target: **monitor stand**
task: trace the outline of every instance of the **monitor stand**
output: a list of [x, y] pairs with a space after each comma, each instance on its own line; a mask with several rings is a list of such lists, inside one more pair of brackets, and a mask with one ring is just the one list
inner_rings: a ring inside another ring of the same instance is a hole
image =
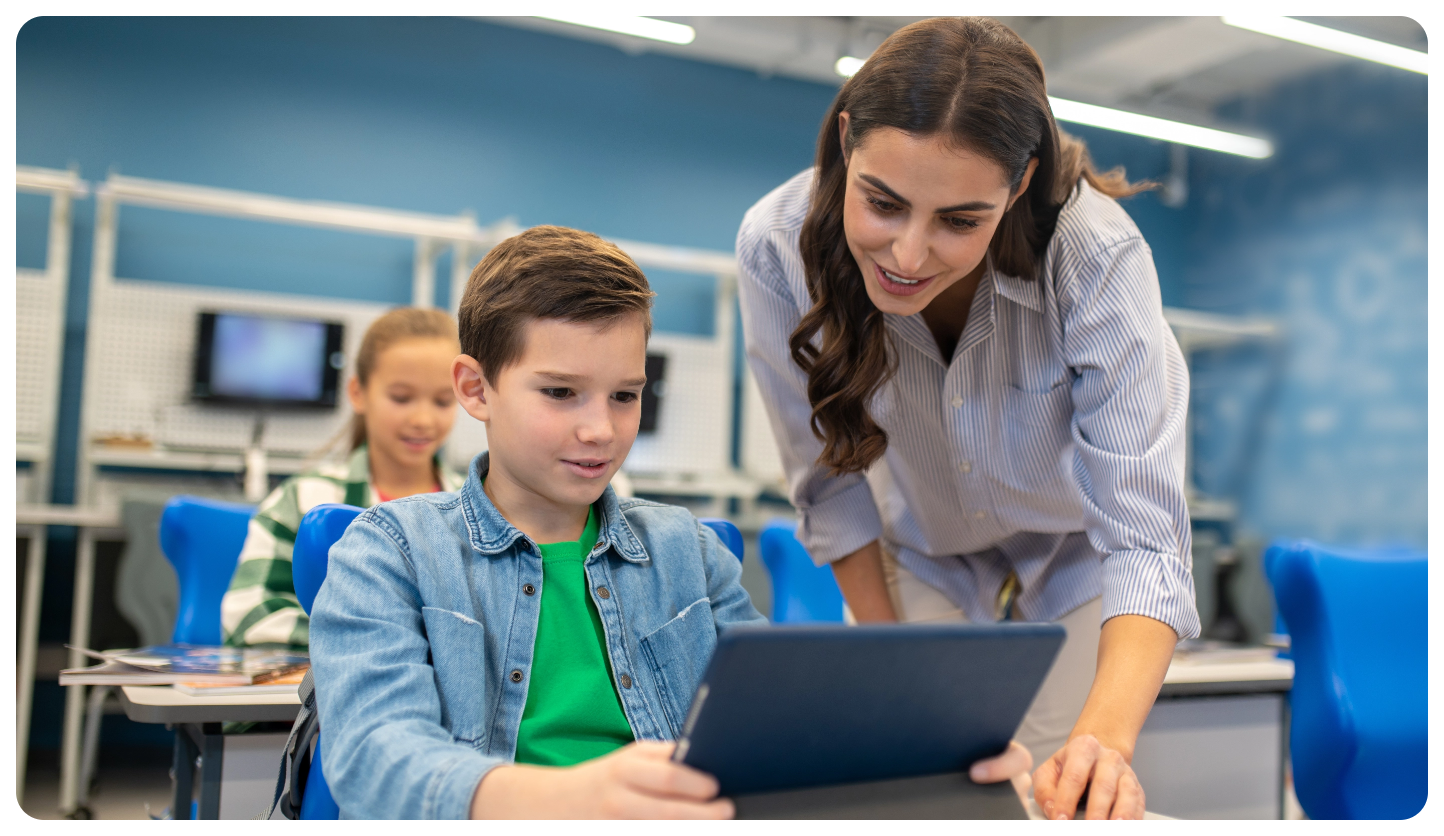
[[923, 776], [740, 795], [734, 797], [737, 819], [1028, 819], [1026, 812], [1010, 780], [989, 784], [975, 784], [964, 771]]

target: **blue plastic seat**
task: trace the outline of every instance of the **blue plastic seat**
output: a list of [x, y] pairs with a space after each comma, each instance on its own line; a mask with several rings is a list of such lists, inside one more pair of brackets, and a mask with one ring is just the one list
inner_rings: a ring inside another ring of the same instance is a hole
[[1291, 640], [1295, 673], [1291, 698], [1290, 750], [1296, 794], [1304, 811], [1312, 819], [1405, 819], [1421, 811], [1427, 797], [1427, 647], [1428, 617], [1426, 553], [1400, 548], [1366, 552], [1327, 547], [1307, 541], [1274, 543], [1265, 554], [1265, 569]]
[[699, 522], [713, 530], [727, 547], [741, 562], [744, 558], [744, 548], [742, 534], [735, 524], [728, 520], [720, 518], [699, 518]]
[[[349, 525], [364, 509], [348, 505], [328, 503], [316, 506], [304, 515], [298, 529], [292, 557], [292, 574], [298, 600], [308, 615], [326, 576], [330, 548], [342, 536]], [[303, 820], [333, 820], [339, 818], [339, 808], [324, 777], [322, 736], [318, 732], [310, 767], [302, 792], [299, 818]]]
[[191, 496], [176, 496], [167, 503], [160, 518], [159, 537], [162, 551], [176, 571], [179, 587], [179, 606], [172, 637], [172, 642], [203, 645], [222, 644], [221, 602], [229, 586], [244, 544], [250, 519], [255, 510], [251, 506]]
[[762, 530], [759, 539], [761, 558], [771, 578], [773, 599], [771, 620], [775, 623], [844, 622], [844, 600], [829, 566], [817, 567], [795, 535], [796, 523], [788, 519], [771, 520]]

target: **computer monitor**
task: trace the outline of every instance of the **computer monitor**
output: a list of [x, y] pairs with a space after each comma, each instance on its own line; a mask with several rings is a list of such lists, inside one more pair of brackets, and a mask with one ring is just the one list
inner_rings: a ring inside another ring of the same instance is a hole
[[661, 354], [647, 353], [645, 360], [645, 374], [648, 379], [641, 396], [641, 413], [639, 433], [653, 433], [657, 431], [660, 409], [660, 401], [666, 392], [665, 377], [667, 357]]
[[202, 312], [199, 316], [192, 394], [196, 402], [276, 407], [288, 406], [334, 408], [337, 401], [338, 380], [345, 361], [342, 348], [343, 328], [342, 323], [237, 312]]

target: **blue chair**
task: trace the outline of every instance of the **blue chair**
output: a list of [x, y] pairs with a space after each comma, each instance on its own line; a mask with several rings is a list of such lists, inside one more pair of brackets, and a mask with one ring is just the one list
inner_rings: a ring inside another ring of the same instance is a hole
[[699, 518], [699, 522], [713, 530], [733, 554], [742, 562], [744, 556], [744, 547], [742, 534], [735, 524], [728, 520], [720, 518]]
[[1427, 554], [1399, 547], [1369, 552], [1326, 547], [1307, 541], [1273, 543], [1265, 555], [1265, 570], [1290, 637], [1295, 673], [1291, 698], [1290, 750], [1296, 794], [1304, 811], [1313, 819], [1408, 819], [1421, 810], [1427, 798], [1427, 616]]
[[759, 539], [761, 558], [771, 577], [773, 600], [771, 620], [775, 623], [843, 622], [843, 598], [830, 567], [817, 567], [795, 535], [796, 523], [788, 519], [774, 519], [762, 529]]
[[179, 606], [172, 637], [172, 642], [203, 645], [222, 644], [221, 601], [231, 582], [254, 510], [251, 506], [191, 496], [176, 496], [167, 503], [161, 515], [159, 537], [162, 551], [176, 571], [179, 587]]
[[[293, 582], [299, 603], [308, 615], [326, 575], [330, 548], [342, 536], [349, 524], [364, 510], [355, 506], [328, 503], [316, 506], [304, 515], [298, 529], [292, 557]], [[333, 820], [339, 818], [339, 808], [332, 795], [324, 776], [322, 738], [318, 732], [311, 763], [302, 792], [299, 818], [303, 820]]]

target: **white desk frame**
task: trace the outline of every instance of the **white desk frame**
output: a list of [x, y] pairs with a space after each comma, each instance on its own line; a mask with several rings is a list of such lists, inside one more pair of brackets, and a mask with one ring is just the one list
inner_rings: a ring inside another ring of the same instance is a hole
[[[41, 368], [30, 370], [40, 391], [37, 395], [41, 410], [35, 433], [16, 439], [16, 459], [32, 463], [28, 496], [22, 498], [30, 502], [45, 502], [49, 500], [60, 383], [63, 359], [65, 322], [72, 244], [72, 200], [89, 194], [89, 188], [76, 172], [25, 166], [16, 166], [16, 192], [44, 195], [50, 198], [46, 261], [42, 273], [47, 292], [41, 310], [17, 311], [17, 331], [21, 317], [35, 317], [42, 331]], [[37, 278], [32, 271], [25, 269], [26, 279]], [[23, 295], [17, 293], [17, 308]]]

